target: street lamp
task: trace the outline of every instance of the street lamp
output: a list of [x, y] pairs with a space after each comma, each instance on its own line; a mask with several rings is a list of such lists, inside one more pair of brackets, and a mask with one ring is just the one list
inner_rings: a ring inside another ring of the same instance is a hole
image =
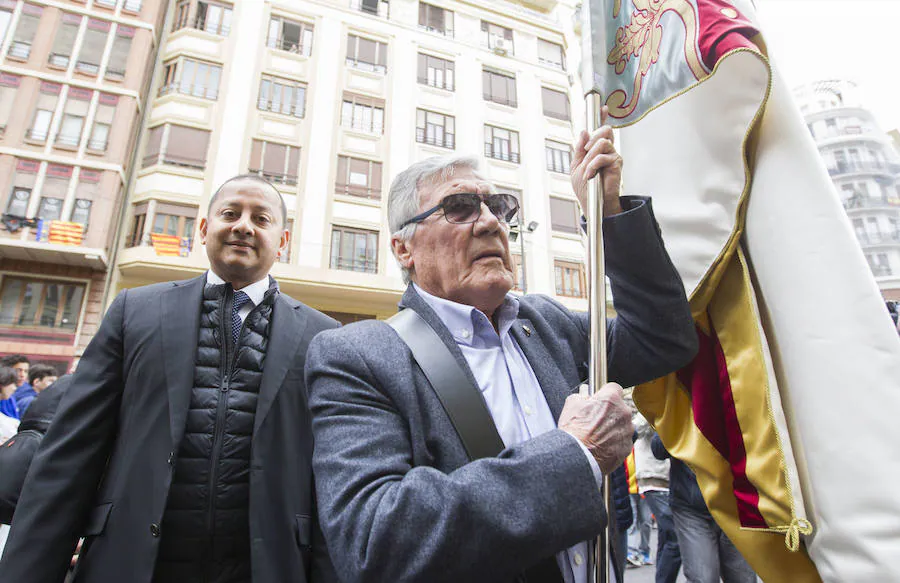
[[510, 240], [514, 242], [518, 241], [520, 245], [520, 260], [522, 271], [522, 290], [523, 296], [527, 291], [527, 276], [525, 256], [524, 233], [533, 233], [538, 226], [538, 221], [531, 221], [524, 225], [524, 218], [520, 224], [511, 228], [509, 236]]

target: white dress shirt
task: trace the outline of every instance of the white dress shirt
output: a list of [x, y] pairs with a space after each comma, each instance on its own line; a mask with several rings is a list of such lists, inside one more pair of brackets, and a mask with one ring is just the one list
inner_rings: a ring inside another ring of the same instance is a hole
[[[260, 304], [269, 288], [269, 277], [267, 274], [264, 278], [245, 287], [234, 291], [242, 291], [248, 295], [250, 301], [245, 303], [238, 311], [238, 315], [243, 324], [247, 316], [255, 306]], [[211, 269], [207, 271], [206, 286], [219, 285], [223, 285], [227, 282], [217, 275]]]
[[[556, 422], [533, 370], [521, 349], [509, 331], [518, 316], [519, 302], [515, 296], [507, 295], [497, 314], [499, 334], [484, 313], [473, 307], [436, 297], [415, 286], [416, 290], [435, 312], [453, 336], [475, 377], [501, 438], [507, 447], [527, 440], [557, 428]], [[588, 544], [583, 542], [557, 554], [557, 561], [566, 583], [586, 583], [588, 579]], [[602, 474], [597, 463], [582, 443], [573, 436], [585, 453], [599, 487], [602, 483]]]

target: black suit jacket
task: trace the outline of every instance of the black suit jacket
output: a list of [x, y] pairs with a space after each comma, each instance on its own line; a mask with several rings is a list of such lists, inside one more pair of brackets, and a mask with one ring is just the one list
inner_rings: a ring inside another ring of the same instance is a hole
[[[83, 357], [26, 480], [0, 567], [0, 583], [60, 583], [79, 535], [87, 537], [75, 578], [78, 583], [150, 583], [153, 576], [163, 515], [174, 468], [173, 461], [184, 433], [194, 374], [204, 276], [186, 281], [165, 283], [123, 291], [112, 304]], [[250, 474], [250, 525], [252, 570], [254, 583], [329, 581], [335, 579], [318, 524], [311, 469], [312, 438], [303, 371], [308, 343], [318, 331], [339, 326], [337, 322], [281, 293], [275, 302], [253, 433]]]

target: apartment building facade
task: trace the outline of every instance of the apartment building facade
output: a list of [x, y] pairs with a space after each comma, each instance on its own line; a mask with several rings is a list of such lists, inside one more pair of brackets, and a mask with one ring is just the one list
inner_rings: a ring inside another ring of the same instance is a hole
[[858, 89], [851, 81], [828, 80], [797, 87], [795, 94], [808, 127], [825, 162], [829, 173], [878, 285], [887, 300], [900, 300], [900, 155], [893, 145], [892, 139], [881, 129], [871, 112], [864, 108]]
[[103, 299], [115, 254], [117, 231], [143, 113], [166, 3], [162, 0], [0, 0], [0, 209], [3, 213], [0, 231], [0, 354], [24, 353], [34, 361], [53, 364], [64, 373], [93, 336], [105, 307]]
[[[213, 190], [230, 176], [248, 172], [260, 174], [276, 184], [287, 201], [291, 250], [272, 271], [285, 292], [344, 321], [392, 315], [405, 286], [391, 255], [386, 210], [387, 192], [391, 178], [414, 161], [442, 153], [482, 157], [482, 171], [503, 190], [514, 193], [522, 201], [524, 230], [512, 246], [520, 273], [518, 289], [554, 295], [574, 309], [586, 309], [584, 253], [578, 222], [579, 215], [568, 177], [573, 127], [582, 127], [583, 107], [572, 74], [577, 66], [577, 46], [572, 45], [575, 5], [551, 0], [482, 3], [459, 0], [414, 1], [341, 0], [226, 2], [207, 0], [179, 0], [170, 4], [135, 175], [129, 191], [111, 290], [197, 275], [209, 266], [196, 232]], [[163, 236], [176, 241], [177, 253], [161, 254]]]

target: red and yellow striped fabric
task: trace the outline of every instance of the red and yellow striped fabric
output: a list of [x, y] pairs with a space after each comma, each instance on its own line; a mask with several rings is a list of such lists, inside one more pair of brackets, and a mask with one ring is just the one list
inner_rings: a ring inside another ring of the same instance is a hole
[[56, 244], [77, 246], [82, 244], [83, 238], [83, 225], [76, 222], [71, 222], [55, 220], [50, 221], [48, 235], [48, 242]]
[[158, 256], [171, 256], [176, 257], [180, 256], [181, 240], [178, 236], [154, 233], [151, 236], [152, 245], [155, 251]]
[[636, 472], [634, 448], [633, 447], [631, 452], [624, 462], [629, 494], [638, 494], [639, 492], [636, 477]]

